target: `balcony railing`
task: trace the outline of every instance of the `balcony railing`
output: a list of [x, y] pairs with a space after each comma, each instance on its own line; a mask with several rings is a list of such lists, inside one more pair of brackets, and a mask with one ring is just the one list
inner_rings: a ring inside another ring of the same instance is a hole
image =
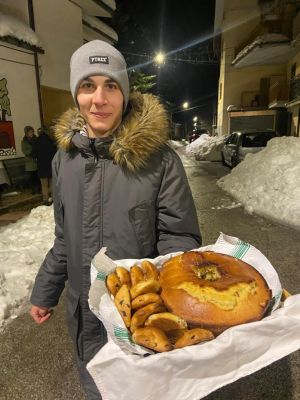
[[288, 101], [288, 86], [285, 80], [280, 80], [275, 82], [270, 86], [269, 91], [269, 103], [286, 102]]
[[290, 84], [289, 101], [297, 100], [300, 99], [300, 74], [291, 79]]

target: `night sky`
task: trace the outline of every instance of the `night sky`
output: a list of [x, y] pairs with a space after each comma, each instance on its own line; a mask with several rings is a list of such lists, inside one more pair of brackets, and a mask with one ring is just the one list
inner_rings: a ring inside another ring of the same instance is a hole
[[[119, 37], [118, 48], [123, 52], [129, 67], [134, 67], [145, 73], [157, 75], [157, 84], [154, 92], [171, 104], [171, 109], [175, 112], [172, 120], [180, 122], [184, 114], [180, 112], [183, 101], [189, 101], [189, 107], [195, 109], [185, 112], [185, 118], [196, 115], [212, 119], [213, 105], [216, 101], [219, 70], [218, 62], [195, 65], [190, 62], [177, 61], [179, 59], [192, 60], [200, 56], [205, 50], [205, 60], [209, 59], [206, 52], [207, 47], [212, 49], [212, 42], [214, 18], [214, 0], [191, 0], [187, 1], [177, 0], [153, 0], [149, 1], [135, 0], [116, 0], [118, 12], [117, 18], [118, 22], [116, 27]], [[160, 50], [168, 54], [166, 63], [159, 68], [151, 62], [152, 57]]]

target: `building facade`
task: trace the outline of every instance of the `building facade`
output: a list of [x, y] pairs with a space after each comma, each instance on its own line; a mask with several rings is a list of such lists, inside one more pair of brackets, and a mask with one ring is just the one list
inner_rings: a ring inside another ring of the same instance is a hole
[[215, 35], [219, 35], [220, 47], [220, 70], [217, 121], [217, 131], [219, 135], [226, 135], [237, 129], [275, 129], [282, 135], [290, 135], [299, 136], [300, 78], [300, 3], [292, 0], [246, 0], [242, 2], [237, 0], [216, 0], [215, 19]]

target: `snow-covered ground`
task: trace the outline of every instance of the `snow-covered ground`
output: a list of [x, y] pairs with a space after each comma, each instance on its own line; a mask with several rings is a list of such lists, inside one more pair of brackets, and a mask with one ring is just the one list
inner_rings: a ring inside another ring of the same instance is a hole
[[[219, 180], [218, 185], [231, 194], [236, 200], [229, 208], [244, 206], [249, 213], [256, 213], [284, 224], [291, 225], [300, 230], [300, 139], [293, 137], [281, 137], [272, 139], [264, 150], [256, 154], [249, 154], [244, 161]], [[17, 316], [28, 306], [28, 301], [36, 273], [47, 252], [51, 248], [54, 238], [53, 207], [40, 206], [32, 210], [30, 214], [17, 222], [0, 229], [0, 329]], [[198, 146], [198, 152], [190, 153], [193, 158], [198, 155], [202, 158], [208, 147], [214, 150], [215, 146], [208, 146], [203, 139], [205, 150]], [[175, 148], [188, 149], [187, 143], [170, 141], [170, 145]]]
[[31, 291], [36, 273], [47, 252], [52, 246], [54, 239], [54, 228], [53, 207], [40, 206], [32, 210], [30, 214], [15, 223], [0, 228], [0, 258], [1, 262], [0, 267], [0, 329], [10, 321], [18, 316], [23, 310], [28, 303], [29, 295]]

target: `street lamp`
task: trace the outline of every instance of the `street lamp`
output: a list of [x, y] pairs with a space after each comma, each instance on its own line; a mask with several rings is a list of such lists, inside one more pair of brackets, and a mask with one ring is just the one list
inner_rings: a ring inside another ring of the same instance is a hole
[[159, 52], [155, 55], [154, 60], [158, 65], [160, 65], [164, 64], [165, 60], [165, 58], [166, 58], [164, 53], [163, 52]]
[[[187, 138], [187, 133], [188, 135], [187, 129], [186, 116], [185, 114], [187, 113], [184, 113], [184, 130], [186, 140]], [[182, 105], [183, 109], [186, 110], [188, 109], [189, 105], [189, 104], [186, 100]]]
[[194, 122], [197, 122], [198, 118], [196, 115], [193, 119]]

